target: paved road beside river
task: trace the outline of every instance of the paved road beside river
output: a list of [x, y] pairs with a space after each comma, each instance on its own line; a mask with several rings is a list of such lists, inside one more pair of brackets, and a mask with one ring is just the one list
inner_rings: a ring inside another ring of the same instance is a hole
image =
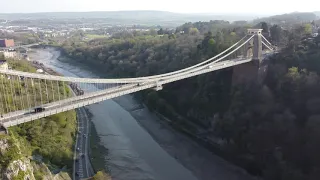
[[94, 173], [91, 166], [88, 154], [89, 142], [88, 143], [89, 137], [89, 126], [90, 122], [88, 116], [85, 111], [84, 108], [80, 108], [76, 110], [77, 114], [78, 124], [78, 133], [76, 147], [76, 159], [74, 163], [75, 167], [75, 172], [77, 175], [76, 174], [74, 180], [79, 180], [85, 178], [91, 177], [95, 174]]
[[[88, 154], [89, 145], [90, 125], [90, 120], [83, 106], [82, 108], [80, 108], [76, 109], [77, 117], [77, 127], [78, 131], [76, 137], [75, 147], [74, 154], [73, 170], [72, 179], [76, 180], [80, 180], [80, 179], [92, 177], [94, 173]], [[33, 66], [37, 68], [42, 68], [46, 72], [52, 75], [59, 75], [59, 74], [44, 66], [45, 65], [41, 65], [38, 63], [33, 63]], [[76, 96], [73, 89], [69, 87], [74, 96]]]

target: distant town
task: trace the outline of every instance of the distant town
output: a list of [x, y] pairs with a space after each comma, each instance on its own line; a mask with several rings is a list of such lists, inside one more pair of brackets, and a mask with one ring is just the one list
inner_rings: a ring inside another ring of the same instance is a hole
[[[60, 21], [58, 20], [45, 19], [39, 20], [31, 20], [20, 19], [16, 20], [0, 20], [0, 53], [2, 53], [5, 58], [12, 58], [20, 60], [30, 60], [27, 53], [30, 49], [24, 45], [36, 44], [37, 43], [53, 45], [55, 43], [63, 43], [67, 39], [71, 38], [76, 35], [81, 34], [81, 40], [85, 41], [89, 41], [93, 39], [104, 38], [108, 38], [118, 33], [129, 32], [149, 33], [149, 30], [158, 31], [162, 28], [159, 26], [127, 25], [116, 25], [118, 24], [111, 25], [98, 22], [95, 24], [83, 22], [78, 19]], [[0, 57], [1, 62], [1, 67], [6, 68], [5, 61]], [[166, 28], [167, 32], [174, 32], [174, 28]]]
[[[191, 23], [185, 23], [183, 27], [179, 29], [176, 21], [168, 22], [163, 20], [161, 21], [156, 21], [152, 20], [153, 24], [149, 23], [151, 16], [147, 16], [149, 12], [146, 11], [141, 21], [132, 21], [121, 19], [121, 16], [117, 14], [108, 14], [109, 18], [80, 18], [80, 16], [75, 18], [58, 18], [59, 14], [55, 14], [50, 17], [41, 18], [37, 16], [36, 18], [32, 17], [25, 17], [0, 19], [0, 52], [4, 57], [0, 62], [2, 67], [6, 68], [4, 58], [11, 58], [21, 60], [30, 60], [28, 56], [29, 47], [25, 45], [39, 44], [54, 45], [61, 45], [67, 40], [76, 36], [78, 40], [87, 42], [94, 39], [101, 39], [119, 36], [120, 37], [125, 37], [126, 33], [134, 35], [138, 33], [142, 35], [154, 35], [163, 36], [163, 34], [183, 34], [191, 28]], [[313, 15], [301, 13], [297, 15], [306, 17], [299, 22], [304, 23], [309, 22], [311, 35], [308, 40], [317, 37], [320, 28], [319, 23]], [[292, 23], [289, 23], [293, 20], [284, 15], [283, 18], [260, 19], [269, 21], [270, 24], [279, 24], [282, 30], [287, 31], [293, 28]], [[220, 20], [215, 20], [229, 26], [245, 26], [251, 23], [249, 21], [241, 20], [231, 22]], [[164, 17], [168, 16], [172, 17], [176, 14], [161, 12], [152, 12], [152, 16], [156, 13]], [[203, 19], [210, 18], [210, 16], [206, 17], [193, 17], [196, 18]], [[179, 23], [184, 21], [179, 15]], [[264, 36], [269, 37], [270, 32]], [[131, 12], [128, 12], [128, 19]], [[259, 21], [261, 20], [253, 20], [253, 22]], [[159, 23], [160, 25], [155, 24], [155, 22]]]

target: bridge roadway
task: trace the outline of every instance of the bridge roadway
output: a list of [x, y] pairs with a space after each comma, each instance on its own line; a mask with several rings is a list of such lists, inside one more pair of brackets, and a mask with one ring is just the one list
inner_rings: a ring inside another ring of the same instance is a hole
[[161, 85], [166, 84], [198, 75], [214, 71], [241, 64], [246, 63], [251, 61], [251, 59], [245, 59], [237, 58], [239, 59], [230, 60], [217, 63], [213, 65], [202, 67], [201, 70], [182, 75], [169, 78], [160, 79], [156, 82], [146, 82], [139, 85], [137, 84], [129, 84], [96, 92], [86, 94], [82, 96], [73, 97], [71, 98], [43, 105], [47, 109], [43, 112], [37, 113], [31, 113], [30, 110], [18, 111], [21, 113], [10, 113], [11, 117], [7, 115], [0, 120], [0, 122], [6, 127], [10, 127], [19, 124], [31, 121], [37, 119], [77, 108], [96, 103], [109, 99], [124, 95], [143, 90], [157, 87], [157, 85]]
[[10, 47], [0, 47], [0, 49], [10, 49], [21, 48], [19, 47], [23, 48], [26, 48], [34, 46], [39, 45], [39, 43], [32, 43], [34, 44], [22, 45]]

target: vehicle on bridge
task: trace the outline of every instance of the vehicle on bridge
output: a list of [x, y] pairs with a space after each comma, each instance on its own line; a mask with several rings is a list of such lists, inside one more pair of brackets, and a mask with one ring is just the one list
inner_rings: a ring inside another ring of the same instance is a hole
[[34, 107], [34, 112], [37, 113], [45, 111], [45, 108], [41, 107], [36, 107], [35, 109]]
[[79, 95], [84, 95], [84, 91], [82, 90], [80, 90], [79, 93]]

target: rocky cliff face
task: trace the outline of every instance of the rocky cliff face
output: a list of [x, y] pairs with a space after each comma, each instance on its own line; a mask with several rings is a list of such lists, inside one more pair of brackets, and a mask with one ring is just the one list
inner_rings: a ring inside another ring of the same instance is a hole
[[35, 178], [33, 174], [33, 168], [31, 164], [29, 159], [25, 158], [21, 158], [23, 159], [15, 160], [8, 165], [8, 167], [2, 169], [2, 173], [0, 175], [0, 179], [7, 180], [18, 179], [31, 180], [35, 180]]
[[30, 162], [30, 160], [22, 156], [19, 146], [15, 143], [14, 139], [9, 136], [3, 135], [0, 138], [0, 179], [6, 180], [17, 179], [31, 180], [35, 180], [33, 173], [33, 168]]
[[[44, 180], [71, 180], [71, 179], [68, 173], [64, 172], [61, 172], [57, 174], [52, 174], [50, 170], [48, 168], [44, 163], [33, 163], [34, 172], [36, 173], [36, 174], [40, 172], [42, 175], [41, 179]], [[40, 178], [35, 178], [38, 179]]]
[[0, 135], [0, 180], [36, 180], [40, 179], [47, 180], [67, 180], [71, 179], [67, 173], [61, 173], [53, 175], [48, 168], [44, 163], [37, 163], [33, 162], [28, 158], [23, 155], [19, 147], [19, 142], [15, 141], [12, 137], [5, 135]]

